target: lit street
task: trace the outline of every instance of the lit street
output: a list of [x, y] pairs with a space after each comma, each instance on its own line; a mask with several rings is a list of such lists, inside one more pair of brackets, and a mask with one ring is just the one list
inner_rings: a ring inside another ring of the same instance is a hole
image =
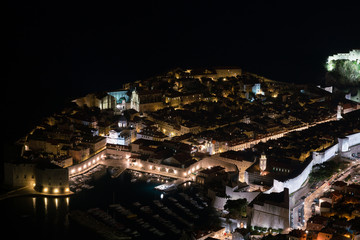
[[337, 181], [341, 181], [345, 179], [348, 175], [354, 172], [354, 170], [358, 169], [360, 165], [358, 161], [354, 162], [352, 162], [345, 170], [334, 175], [329, 179], [327, 180], [319, 187], [307, 197], [305, 198], [304, 203], [304, 220], [305, 218], [304, 230], [306, 227], [306, 223], [308, 219], [312, 216], [312, 209], [311, 207], [315, 198], [319, 198], [320, 197], [331, 188], [331, 184], [332, 184]]

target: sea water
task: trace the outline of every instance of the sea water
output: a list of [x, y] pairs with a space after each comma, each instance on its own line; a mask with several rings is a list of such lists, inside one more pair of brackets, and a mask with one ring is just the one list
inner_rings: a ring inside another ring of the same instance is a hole
[[87, 239], [97, 239], [94, 235], [86, 229], [76, 226], [69, 221], [69, 212], [76, 209], [85, 210], [92, 208], [96, 208], [107, 209], [108, 205], [115, 203], [129, 203], [141, 200], [144, 203], [152, 201], [156, 199], [160, 199], [161, 193], [153, 188], [162, 183], [141, 181], [131, 182], [131, 174], [126, 170], [122, 175], [115, 179], [111, 178], [108, 174], [93, 182], [94, 188], [90, 189], [85, 189], [69, 197], [44, 197], [40, 196], [34, 197], [27, 196], [8, 199], [0, 201], [0, 211], [2, 239], [74, 239], [84, 238]]

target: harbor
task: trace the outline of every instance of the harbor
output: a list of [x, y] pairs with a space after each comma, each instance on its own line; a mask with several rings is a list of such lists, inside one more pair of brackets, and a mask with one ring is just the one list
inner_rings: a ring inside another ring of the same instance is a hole
[[[70, 219], [74, 219], [77, 224], [84, 225], [84, 222], [80, 221], [85, 214], [88, 219], [94, 219], [89, 221], [98, 221], [102, 223], [94, 226], [86, 224], [88, 228], [95, 232], [105, 239], [113, 239], [117, 237], [128, 237], [132, 239], [178, 239], [186, 232], [194, 229], [195, 225], [199, 225], [207, 218], [204, 209], [208, 207], [208, 202], [201, 194], [192, 192], [188, 184], [184, 192], [167, 194], [166, 193], [158, 192], [160, 195], [151, 200], [142, 198], [135, 202], [122, 201], [118, 198], [113, 203], [101, 208], [92, 208], [80, 211], [78, 210], [70, 212]], [[139, 180], [144, 184], [149, 184], [143, 180]], [[103, 226], [103, 229], [99, 229], [99, 226]]]
[[[209, 201], [194, 183], [188, 182], [179, 184], [171, 191], [161, 191], [155, 187], [179, 183], [177, 179], [150, 173], [131, 170], [124, 170], [119, 176], [111, 169], [100, 165], [90, 171], [72, 178], [70, 186], [74, 194], [66, 197], [24, 196], [2, 200], [1, 209], [5, 216], [13, 216], [4, 226], [5, 231], [16, 235], [18, 239], [31, 236], [41, 239], [77, 239], [84, 236], [90, 239], [178, 239], [185, 234], [203, 226], [214, 224], [208, 221], [216, 221], [217, 216], [209, 217], [210, 208], [208, 208]], [[19, 207], [14, 212], [13, 204]], [[19, 230], [12, 226], [18, 226]], [[37, 236], [40, 231], [41, 237]], [[14, 223], [23, 223], [18, 225]]]

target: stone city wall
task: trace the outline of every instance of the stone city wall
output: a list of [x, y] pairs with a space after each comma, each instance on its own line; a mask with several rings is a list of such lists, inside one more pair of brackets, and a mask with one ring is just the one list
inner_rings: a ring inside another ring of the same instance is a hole
[[323, 151], [319, 152], [313, 152], [311, 161], [305, 169], [297, 176], [291, 179], [289, 179], [283, 182], [278, 180], [274, 179], [273, 183], [273, 187], [265, 193], [278, 192], [282, 192], [285, 188], [289, 188], [289, 192], [290, 194], [298, 190], [304, 182], [308, 177], [312, 170], [312, 167], [317, 164], [321, 164], [327, 161], [336, 155], [340, 153], [342, 156], [350, 158], [349, 154], [349, 148], [354, 146], [360, 144], [360, 133], [357, 133], [346, 136], [345, 138], [339, 138], [339, 143], [335, 144]]
[[354, 134], [348, 135], [347, 137], [349, 140], [349, 146], [353, 146], [359, 144], [360, 142], [360, 133], [356, 133]]
[[210, 168], [214, 166], [221, 166], [225, 168], [225, 171], [237, 171], [237, 167], [235, 165], [218, 160], [211, 157], [207, 157], [185, 168], [176, 167], [168, 165], [161, 164], [157, 164], [152, 162], [144, 161], [136, 158], [136, 162], [129, 162], [128, 167], [132, 169], [141, 171], [142, 170], [151, 171], [155, 171], [155, 174], [164, 175], [177, 178], [189, 178], [189, 180], [195, 180], [195, 176], [194, 173], [202, 169]]
[[101, 160], [106, 157], [105, 156], [107, 151], [107, 149], [103, 149], [105, 150], [101, 151], [88, 159], [72, 166], [68, 167], [69, 177], [72, 177], [77, 175], [82, 174], [92, 169], [100, 164], [100, 160]]
[[353, 50], [348, 53], [341, 53], [333, 55], [328, 57], [328, 62], [336, 60], [346, 60], [355, 61], [359, 62], [360, 58], [360, 50]]
[[223, 210], [225, 205], [228, 199], [229, 200], [246, 199], [248, 203], [252, 202], [255, 198], [257, 196], [261, 193], [259, 192], [238, 192], [234, 191], [231, 187], [227, 186], [225, 192], [227, 196], [230, 196], [230, 198], [228, 198], [216, 196], [216, 193], [210, 190], [208, 192], [208, 196], [212, 198], [213, 199], [213, 203], [212, 206], [217, 209]]
[[279, 229], [285, 229], [290, 226], [289, 225], [289, 210], [285, 208], [277, 207], [266, 203], [262, 206], [255, 204], [254, 203], [253, 209], [253, 213], [251, 217], [251, 222], [252, 226], [260, 226], [268, 228]]
[[239, 173], [239, 181], [241, 182], [245, 182], [245, 178], [244, 174], [246, 169], [251, 166], [254, 162], [238, 160], [236, 160], [228, 158], [224, 158], [219, 155], [214, 155], [210, 158], [216, 159], [217, 161], [229, 163], [237, 166]]

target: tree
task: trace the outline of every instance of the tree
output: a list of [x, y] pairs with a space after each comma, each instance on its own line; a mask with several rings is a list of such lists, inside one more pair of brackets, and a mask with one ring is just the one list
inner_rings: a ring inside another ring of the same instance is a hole
[[246, 212], [247, 206], [248, 204], [246, 199], [238, 199], [236, 200], [227, 200], [227, 201], [224, 207], [225, 210], [229, 211], [229, 213], [230, 217], [235, 218], [247, 217], [246, 216]]

